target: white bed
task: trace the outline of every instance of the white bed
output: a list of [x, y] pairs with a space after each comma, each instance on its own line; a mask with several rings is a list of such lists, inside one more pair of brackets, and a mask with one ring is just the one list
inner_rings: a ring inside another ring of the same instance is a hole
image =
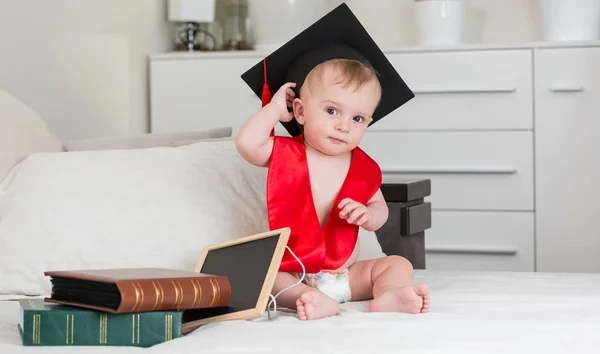
[[436, 272], [420, 271], [417, 276], [418, 280], [431, 284], [432, 306], [430, 314], [417, 315], [365, 313], [366, 303], [343, 304], [341, 315], [323, 320], [304, 322], [298, 320], [293, 314], [281, 313], [273, 320], [223, 322], [203, 327], [184, 337], [146, 349], [123, 347], [50, 347], [40, 348], [22, 347], [16, 325], [18, 321], [18, 305], [14, 302], [0, 302], [0, 353], [132, 353], [142, 351], [172, 353], [426, 353], [512, 353], [600, 353], [600, 275], [566, 274]]
[[[23, 347], [17, 327], [19, 316], [18, 302], [7, 299], [34, 295], [43, 296], [49, 293], [49, 282], [42, 272], [49, 270], [142, 266], [193, 269], [203, 247], [233, 238], [263, 232], [267, 229], [265, 203], [265, 170], [250, 166], [239, 157], [230, 139], [179, 142], [163, 139], [158, 148], [143, 136], [144, 148], [132, 149], [128, 142], [118, 143], [122, 150], [112, 150], [107, 144], [115, 141], [96, 142], [96, 150], [90, 141], [73, 145], [88, 149], [67, 152], [47, 130], [39, 117], [25, 105], [0, 92], [0, 353], [131, 353], [140, 351], [178, 353], [368, 353], [571, 353], [575, 352], [600, 353], [600, 275], [569, 274], [480, 273], [417, 271], [417, 281], [431, 284], [431, 312], [420, 315], [365, 313], [366, 303], [344, 304], [340, 316], [311, 322], [301, 322], [291, 313], [281, 313], [273, 320], [226, 322], [205, 326], [185, 337], [146, 349], [123, 347]], [[362, 259], [383, 256], [374, 233], [361, 232]]]

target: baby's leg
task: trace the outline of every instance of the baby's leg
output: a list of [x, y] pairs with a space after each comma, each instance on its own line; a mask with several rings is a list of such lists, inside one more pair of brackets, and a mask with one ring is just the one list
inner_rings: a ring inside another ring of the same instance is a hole
[[369, 306], [369, 312], [390, 312], [423, 313], [428, 311], [430, 299], [428, 285], [414, 285], [414, 273], [411, 263], [403, 257], [395, 256], [390, 256], [373, 260], [357, 262], [350, 267], [350, 283], [353, 301], [359, 301], [373, 299]]
[[[325, 317], [332, 316], [338, 313], [338, 306], [337, 302], [320, 291], [309, 286], [303, 283], [301, 283], [281, 293], [276, 299], [278, 307], [283, 307], [291, 309], [296, 309], [299, 319], [304, 320], [311, 320]], [[283, 272], [278, 272], [272, 292], [274, 296], [280, 291], [298, 282], [300, 278], [289, 273]]]
[[[295, 310], [296, 308], [296, 301], [300, 296], [303, 293], [311, 290], [312, 288], [303, 283], [301, 283], [283, 292], [276, 298], [277, 306]], [[272, 292], [273, 296], [274, 296], [282, 290], [298, 282], [300, 278], [294, 274], [292, 274], [285, 272], [278, 272], [274, 284]]]

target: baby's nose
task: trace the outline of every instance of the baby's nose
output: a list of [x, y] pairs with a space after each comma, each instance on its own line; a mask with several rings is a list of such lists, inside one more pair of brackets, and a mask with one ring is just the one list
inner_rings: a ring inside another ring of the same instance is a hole
[[347, 119], [341, 118], [336, 122], [336, 126], [335, 127], [337, 131], [348, 132], [349, 130], [349, 123]]

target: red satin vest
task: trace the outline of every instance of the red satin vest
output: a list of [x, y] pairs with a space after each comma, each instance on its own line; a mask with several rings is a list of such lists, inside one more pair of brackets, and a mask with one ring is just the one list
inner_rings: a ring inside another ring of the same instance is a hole
[[[305, 147], [302, 134], [295, 138], [279, 136], [274, 136], [274, 145], [270, 160], [267, 181], [267, 206], [270, 230], [286, 227], [291, 227], [291, 234], [287, 244], [304, 265], [307, 273], [317, 273], [322, 270], [332, 270], [341, 267], [351, 255], [357, 242], [359, 227], [348, 223], [339, 217], [340, 210], [337, 206], [342, 199], [349, 198], [366, 205], [381, 185], [382, 178], [381, 171], [377, 163], [358, 147], [354, 149], [351, 163], [344, 182], [339, 192], [323, 229], [321, 227], [313, 199]], [[280, 271], [291, 272], [302, 272], [302, 268], [295, 258], [286, 249], [280, 267]]]

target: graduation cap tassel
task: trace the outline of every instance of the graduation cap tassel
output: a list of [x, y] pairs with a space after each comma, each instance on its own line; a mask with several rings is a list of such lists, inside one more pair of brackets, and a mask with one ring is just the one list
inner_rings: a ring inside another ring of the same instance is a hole
[[[266, 59], [265, 57], [263, 60], [263, 65], [264, 79], [262, 95], [262, 107], [266, 106], [271, 100], [272, 97], [270, 91], [269, 86], [267, 80]], [[270, 136], [274, 136], [274, 132], [275, 132], [274, 128], [273, 128], [270, 134]]]

